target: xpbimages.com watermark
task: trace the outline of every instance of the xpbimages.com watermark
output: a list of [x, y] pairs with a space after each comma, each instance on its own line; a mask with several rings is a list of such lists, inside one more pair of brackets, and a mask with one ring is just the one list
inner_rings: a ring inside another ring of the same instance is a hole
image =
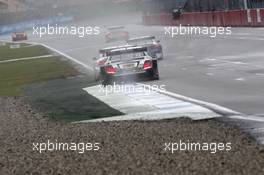
[[172, 26], [164, 27], [165, 35], [169, 35], [170, 37], [174, 37], [182, 35], [204, 35], [208, 36], [212, 38], [214, 38], [220, 35], [232, 35], [232, 28], [230, 27], [208, 27], [190, 26], [184, 26], [180, 25], [178, 26]]
[[113, 85], [109, 85], [105, 86], [104, 85], [100, 85], [98, 90], [99, 90], [100, 93], [104, 93], [106, 96], [113, 93], [125, 93], [123, 94], [138, 93], [151, 94], [151, 93], [159, 91], [164, 92], [166, 91], [166, 85], [151, 85], [139, 84], [135, 85], [127, 84], [119, 84], [113, 83]]
[[205, 143], [191, 142], [189, 141], [185, 142], [181, 140], [178, 142], [172, 142], [164, 143], [163, 147], [163, 151], [168, 152], [174, 154], [175, 152], [182, 151], [194, 151], [192, 152], [198, 151], [209, 152], [212, 154], [223, 151], [227, 151], [225, 152], [231, 151], [232, 147], [232, 143]]
[[46, 26], [36, 27], [33, 27], [33, 35], [38, 37], [41, 38], [44, 36], [51, 35], [59, 35], [57, 36], [65, 35], [69, 35], [76, 36], [80, 38], [82, 38], [93, 35], [100, 35], [101, 33], [101, 28], [98, 26], [60, 26], [56, 24], [54, 25], [49, 25], [49, 24]]
[[33, 148], [33, 151], [35, 151], [39, 153], [49, 152], [58, 151], [74, 151], [80, 154], [91, 151], [99, 151], [100, 149], [100, 143], [83, 143], [85, 142], [80, 143], [76, 143], [70, 142], [72, 143], [66, 143], [58, 142], [57, 140], [53, 142], [49, 140], [46, 142], [38, 143], [34, 143], [32, 144]]

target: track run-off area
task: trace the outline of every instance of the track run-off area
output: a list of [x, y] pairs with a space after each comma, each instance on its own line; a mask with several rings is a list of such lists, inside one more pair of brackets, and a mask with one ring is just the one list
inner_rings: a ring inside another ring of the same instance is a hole
[[[130, 32], [131, 37], [150, 35], [154, 35], [160, 40], [164, 50], [164, 60], [159, 62], [160, 80], [144, 82], [144, 84], [151, 85], [165, 85], [167, 92], [174, 94], [180, 94], [187, 98], [180, 100], [184, 101], [194, 99], [199, 99], [196, 101], [191, 101], [191, 103], [204, 107], [218, 113], [217, 109], [224, 108], [235, 112], [233, 113], [222, 113], [222, 115], [227, 116], [234, 122], [239, 123], [243, 129], [250, 132], [256, 137], [259, 142], [264, 143], [264, 115], [264, 60], [263, 62], [264, 54], [263, 46], [264, 40], [264, 28], [232, 28], [232, 34], [227, 36], [223, 35], [219, 35], [214, 38], [208, 36], [188, 35], [178, 36], [173, 38], [164, 34], [164, 26], [147, 26], [141, 25], [141, 15], [132, 15], [116, 17], [115, 23], [106, 23], [114, 20], [98, 19], [73, 23], [74, 26], [88, 26], [95, 25], [99, 26], [126, 25], [126, 30]], [[98, 57], [98, 50], [112, 44], [105, 44], [103, 31], [99, 36], [92, 36], [81, 38], [77, 36], [44, 36], [41, 38], [32, 35], [32, 31], [29, 31], [29, 42], [33, 42], [40, 43], [82, 65], [88, 69], [92, 74], [93, 57]], [[0, 40], [10, 40], [10, 36], [1, 36]], [[210, 105], [215, 106], [221, 107], [216, 109], [210, 108]], [[128, 17], [131, 21], [127, 22]]]

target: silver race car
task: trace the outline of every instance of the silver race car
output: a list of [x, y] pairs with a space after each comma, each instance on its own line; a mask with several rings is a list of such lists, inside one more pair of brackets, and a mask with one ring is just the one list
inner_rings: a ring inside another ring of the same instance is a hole
[[155, 36], [145, 36], [141, 37], [138, 37], [129, 39], [127, 42], [129, 45], [146, 46], [148, 48], [148, 52], [150, 56], [155, 57], [160, 60], [163, 59], [163, 52], [162, 45], [161, 45], [159, 40], [156, 40]]
[[112, 82], [114, 78], [125, 77], [131, 75], [142, 76], [147, 77], [153, 80], [158, 80], [159, 78], [157, 59], [152, 57], [148, 54], [148, 49], [147, 47], [139, 46], [132, 46], [134, 47], [130, 46], [111, 50], [107, 52], [105, 56], [101, 58], [96, 61], [96, 69], [99, 70], [99, 79], [102, 80], [102, 84], [106, 85], [111, 83]]

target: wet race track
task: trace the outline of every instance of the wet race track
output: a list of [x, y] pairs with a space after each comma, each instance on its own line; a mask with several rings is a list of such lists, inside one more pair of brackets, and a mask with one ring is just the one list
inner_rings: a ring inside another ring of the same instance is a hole
[[[96, 26], [119, 25], [125, 25], [131, 36], [134, 37], [148, 35], [155, 35], [161, 42], [163, 46], [165, 58], [159, 62], [160, 80], [146, 82], [147, 84], [166, 85], [166, 90], [179, 94], [208, 102], [217, 104], [242, 113], [250, 115], [257, 115], [261, 116], [264, 112], [263, 106], [264, 104], [264, 73], [264, 64], [263, 60], [264, 56], [263, 44], [264, 40], [264, 33], [263, 28], [232, 28], [232, 35], [223, 35], [212, 38], [208, 36], [192, 35], [177, 36], [173, 38], [165, 33], [164, 27], [158, 26], [144, 26], [140, 24], [141, 20], [140, 15], [134, 15], [129, 25], [125, 22], [128, 16], [124, 16], [117, 19], [115, 24], [108, 24], [104, 21], [111, 21], [106, 19], [97, 19], [93, 21], [82, 21], [77, 23], [73, 23], [73, 26]], [[45, 36], [41, 38], [30, 35], [30, 41], [43, 43], [68, 55], [89, 66], [93, 64], [92, 58], [98, 55], [98, 49], [105, 47], [122, 43], [114, 43], [106, 44], [104, 38], [104, 32], [102, 28], [100, 36], [90, 36], [83, 38], [76, 36]], [[1, 39], [10, 38], [7, 35]]]

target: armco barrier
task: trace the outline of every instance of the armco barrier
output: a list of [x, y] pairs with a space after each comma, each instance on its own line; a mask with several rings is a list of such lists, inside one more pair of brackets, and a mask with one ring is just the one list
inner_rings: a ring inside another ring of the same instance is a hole
[[250, 13], [252, 21], [252, 23], [251, 21], [252, 26], [257, 26], [258, 25], [257, 16], [257, 10], [251, 10]]
[[264, 9], [254, 9], [256, 10], [252, 10], [250, 13], [252, 17], [252, 26], [264, 26]]
[[143, 20], [144, 24], [149, 25], [182, 25], [205, 26], [221, 26], [244, 27], [264, 27], [264, 9], [251, 9], [247, 10], [239, 10], [225, 11], [203, 12], [193, 12], [183, 13], [179, 19], [175, 20], [173, 20], [172, 15], [168, 13], [145, 15], [143, 16]]
[[260, 9], [260, 13], [261, 21], [262, 26], [264, 26], [264, 9]]
[[54, 16], [56, 17], [51, 17], [43, 19], [34, 20], [22, 22], [14, 24], [0, 26], [0, 35], [3, 34], [7, 34], [13, 32], [21, 31], [32, 28], [35, 26], [42, 26], [50, 24], [59, 24], [73, 21], [74, 19], [74, 17], [72, 16]]

